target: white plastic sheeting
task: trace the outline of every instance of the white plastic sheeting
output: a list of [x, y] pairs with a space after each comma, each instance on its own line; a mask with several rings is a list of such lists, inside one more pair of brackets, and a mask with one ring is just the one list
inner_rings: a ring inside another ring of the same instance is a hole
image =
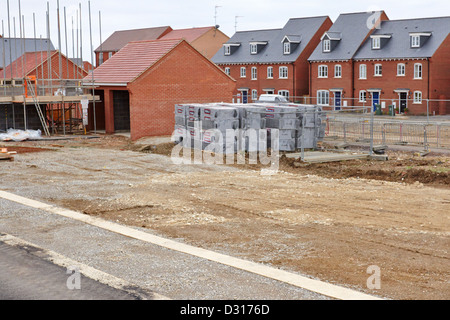
[[42, 130], [20, 130], [10, 129], [5, 133], [0, 133], [0, 141], [14, 141], [16, 142], [28, 140], [33, 140], [40, 139], [42, 138], [41, 131]]

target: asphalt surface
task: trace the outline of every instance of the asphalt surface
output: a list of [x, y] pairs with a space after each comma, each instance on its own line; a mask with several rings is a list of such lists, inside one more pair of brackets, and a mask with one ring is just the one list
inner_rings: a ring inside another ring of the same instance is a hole
[[[30, 243], [101, 271], [123, 280], [141, 289], [142, 292], [149, 292], [175, 300], [328, 300], [328, 297], [278, 281], [214, 262], [164, 248], [159, 246], [123, 236], [94, 226], [5, 200], [0, 198], [0, 233], [11, 235]], [[9, 247], [4, 243], [0, 247], [0, 299], [84, 299], [110, 299], [119, 300], [136, 298], [126, 292], [108, 289], [107, 283], [101, 284], [86, 278], [81, 278], [81, 290], [68, 290], [67, 281], [69, 276], [66, 269], [53, 265], [36, 254], [32, 254], [25, 248]]]
[[41, 252], [37, 248], [11, 246], [4, 243], [0, 242], [0, 300], [134, 300], [138, 298], [132, 295], [127, 292], [115, 289], [105, 284], [95, 281], [81, 274], [77, 275], [76, 270], [69, 270], [51, 263], [38, 256]]

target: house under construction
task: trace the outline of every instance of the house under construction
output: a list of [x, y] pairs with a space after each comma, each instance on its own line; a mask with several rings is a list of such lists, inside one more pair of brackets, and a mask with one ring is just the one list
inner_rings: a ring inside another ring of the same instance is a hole
[[[48, 50], [54, 47], [46, 39], [47, 50], [36, 51], [32, 50], [28, 51], [23, 50], [18, 58], [14, 60], [15, 56], [12, 52], [17, 52], [13, 46], [17, 47], [17, 39], [2, 38], [0, 50], [4, 67], [0, 71], [0, 131], [5, 131], [9, 129], [35, 130], [39, 129], [46, 135], [61, 133], [75, 133], [85, 131], [85, 124], [83, 118], [82, 102], [89, 103], [94, 101], [92, 93], [81, 85], [81, 81], [89, 72], [57, 50]], [[23, 39], [19, 46], [23, 48], [22, 43], [35, 41], [37, 43], [42, 42], [42, 39]]]

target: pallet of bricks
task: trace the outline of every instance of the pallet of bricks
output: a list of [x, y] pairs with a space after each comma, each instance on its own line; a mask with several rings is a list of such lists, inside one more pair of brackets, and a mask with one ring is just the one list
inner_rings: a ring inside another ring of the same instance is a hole
[[[307, 149], [313, 149], [317, 147], [317, 143], [323, 139], [325, 132], [325, 115], [320, 107], [291, 104], [282, 105], [270, 104], [231, 104], [218, 103], [214, 104], [184, 104], [175, 106], [175, 142], [182, 143], [184, 147], [205, 149], [213, 143], [217, 142], [218, 137], [212, 129], [219, 131], [224, 142], [223, 152], [235, 152], [239, 150], [250, 152], [255, 151], [263, 151], [271, 147], [271, 138], [278, 131], [279, 150], [284, 152], [295, 151], [302, 148]], [[227, 142], [227, 130], [235, 130], [242, 129], [237, 137], [233, 135]], [[260, 141], [268, 141], [261, 145]]]

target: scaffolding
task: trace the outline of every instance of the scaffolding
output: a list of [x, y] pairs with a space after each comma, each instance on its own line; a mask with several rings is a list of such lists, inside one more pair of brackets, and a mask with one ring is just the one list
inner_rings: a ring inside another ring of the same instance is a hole
[[[40, 129], [44, 134], [48, 136], [52, 134], [73, 134], [86, 133], [86, 125], [83, 121], [83, 112], [81, 103], [85, 101], [92, 103], [99, 101], [99, 96], [94, 96], [89, 92], [92, 88], [82, 86], [80, 81], [67, 80], [61, 81], [58, 80], [59, 86], [56, 81], [46, 80], [37, 80], [33, 77], [26, 77], [19, 79], [14, 79], [0, 80], [0, 119], [5, 122], [0, 124], [0, 128], [9, 129]], [[39, 118], [39, 126], [37, 127], [36, 121], [32, 121], [30, 117]], [[55, 94], [49, 94], [50, 90]]]
[[[68, 47], [66, 9], [64, 6], [65, 55], [62, 50], [59, 0], [57, 2], [57, 16], [58, 50], [53, 49], [50, 38], [50, 7], [47, 1], [46, 24], [47, 38], [36, 38], [36, 26], [35, 17], [33, 13], [34, 38], [25, 38], [25, 18], [20, 11], [20, 0], [18, 0], [19, 10], [20, 37], [16, 37], [16, 21], [14, 17], [14, 37], [11, 37], [10, 0], [6, 1], [8, 39], [5, 36], [5, 29], [3, 19], [0, 37], [1, 43], [0, 54], [3, 58], [0, 62], [0, 131], [11, 129], [35, 130], [39, 129], [47, 136], [54, 134], [86, 134], [87, 118], [87, 112], [86, 105], [91, 104], [94, 121], [93, 128], [96, 132], [95, 115], [95, 103], [99, 101], [99, 96], [95, 95], [94, 86], [83, 86], [82, 81], [90, 72], [95, 72], [92, 60], [92, 70], [85, 70], [83, 58], [82, 33], [82, 8], [80, 3], [76, 15], [76, 46], [75, 41], [74, 16], [72, 19], [72, 58], [68, 59], [69, 53]], [[89, 0], [89, 26], [91, 29], [90, 4]], [[5, 56], [9, 56], [9, 61], [5, 60]]]

